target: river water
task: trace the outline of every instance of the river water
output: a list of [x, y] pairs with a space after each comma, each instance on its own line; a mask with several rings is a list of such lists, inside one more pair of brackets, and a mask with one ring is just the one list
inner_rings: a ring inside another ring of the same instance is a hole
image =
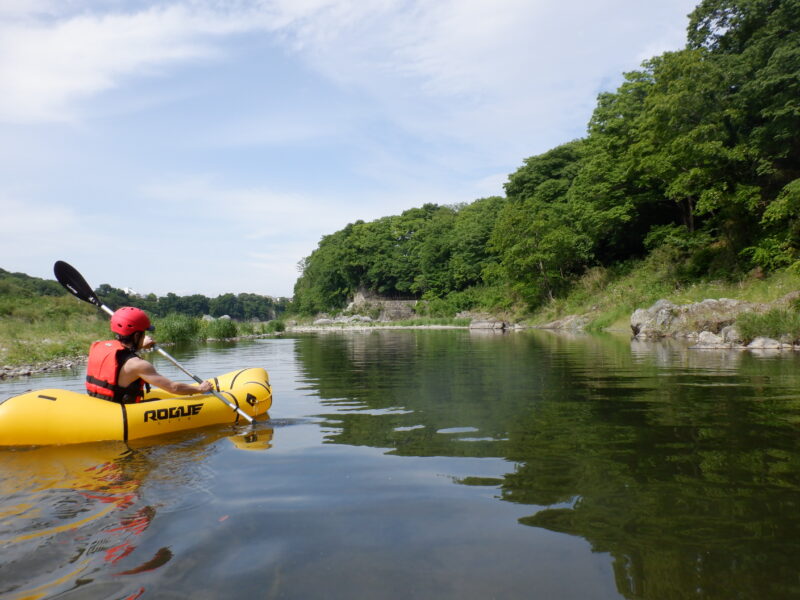
[[[571, 599], [800, 598], [800, 360], [796, 355], [692, 350], [681, 344], [632, 342], [625, 336], [567, 336], [541, 332], [502, 334], [455, 331], [378, 331], [310, 334], [175, 350], [174, 354], [199, 375], [211, 376], [246, 366], [266, 367], [275, 391], [271, 419], [254, 428], [224, 426], [129, 444], [109, 443], [27, 449], [0, 449], [0, 598], [162, 599], [277, 598], [305, 599], [510, 598]], [[32, 388], [82, 389], [82, 372], [68, 372], [0, 383], [0, 400]], [[181, 374], [156, 356], [157, 369], [177, 379]]]

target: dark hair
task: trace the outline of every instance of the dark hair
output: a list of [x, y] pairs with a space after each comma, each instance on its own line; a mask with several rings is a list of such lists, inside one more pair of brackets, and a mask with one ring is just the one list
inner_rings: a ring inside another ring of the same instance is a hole
[[125, 345], [132, 345], [135, 347], [137, 344], [135, 338], [138, 334], [144, 334], [144, 332], [138, 332], [138, 331], [129, 335], [115, 334], [116, 339]]

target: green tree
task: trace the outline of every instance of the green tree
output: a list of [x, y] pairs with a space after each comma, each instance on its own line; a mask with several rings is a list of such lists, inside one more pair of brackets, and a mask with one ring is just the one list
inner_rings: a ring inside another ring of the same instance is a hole
[[450, 291], [461, 291], [473, 286], [484, 283], [484, 273], [491, 270], [497, 263], [497, 257], [490, 247], [489, 242], [498, 216], [502, 210], [506, 199], [496, 196], [477, 200], [458, 209], [452, 233], [452, 247], [449, 266], [451, 285]]
[[535, 305], [545, 298], [551, 298], [564, 287], [570, 274], [591, 258], [592, 239], [580, 227], [578, 217], [567, 199], [567, 192], [580, 167], [583, 142], [579, 140], [558, 147], [541, 155], [526, 159], [524, 166], [510, 176], [506, 189], [508, 200], [499, 215], [489, 243], [498, 254], [500, 271], [513, 290], [530, 305]]

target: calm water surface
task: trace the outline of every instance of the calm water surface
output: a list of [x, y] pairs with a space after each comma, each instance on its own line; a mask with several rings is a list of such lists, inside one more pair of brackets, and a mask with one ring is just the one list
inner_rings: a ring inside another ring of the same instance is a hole
[[[796, 356], [689, 350], [681, 345], [634, 343], [622, 336], [565, 337], [541, 332], [481, 335], [464, 331], [376, 331], [295, 336], [174, 351], [193, 370], [206, 377], [246, 366], [265, 366], [275, 387], [271, 420], [254, 428], [225, 426], [154, 440], [0, 451], [0, 598], [110, 598], [332, 598], [751, 599], [800, 598], [800, 360]], [[82, 389], [82, 372], [66, 373], [0, 383], [0, 400], [32, 388]], [[153, 358], [162, 372], [181, 378], [170, 364]]]

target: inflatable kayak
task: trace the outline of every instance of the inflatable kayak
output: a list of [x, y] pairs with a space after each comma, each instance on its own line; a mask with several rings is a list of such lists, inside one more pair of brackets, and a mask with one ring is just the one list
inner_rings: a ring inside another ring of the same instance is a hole
[[[153, 389], [140, 403], [120, 404], [71, 391], [55, 389], [46, 389], [26, 393], [0, 402], [0, 446], [66, 444], [112, 440], [126, 441], [212, 425], [240, 422], [240, 415], [212, 394], [170, 397], [166, 391]], [[271, 407], [272, 395], [267, 372], [261, 368], [248, 368], [222, 375], [211, 380], [217, 391], [253, 418], [264, 415]]]

